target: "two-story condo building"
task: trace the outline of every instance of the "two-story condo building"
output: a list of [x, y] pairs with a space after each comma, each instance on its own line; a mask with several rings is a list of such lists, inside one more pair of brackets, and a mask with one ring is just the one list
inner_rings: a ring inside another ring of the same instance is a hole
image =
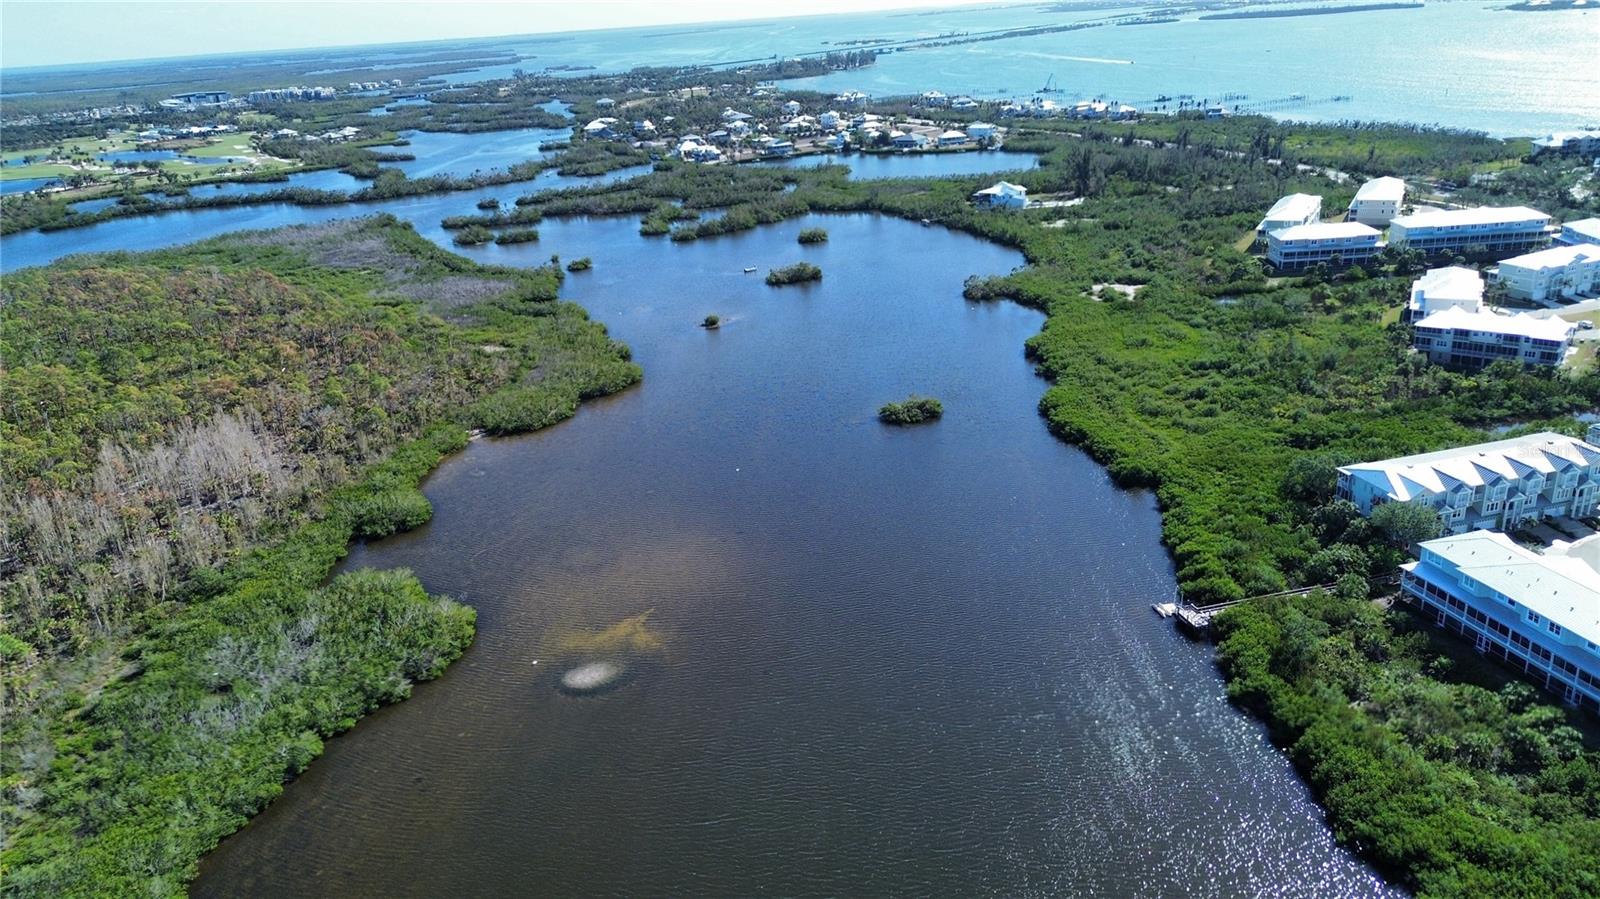
[[1385, 502], [1419, 503], [1438, 510], [1447, 533], [1458, 534], [1480, 529], [1511, 530], [1526, 522], [1551, 517], [1588, 517], [1600, 510], [1600, 446], [1549, 431], [1526, 436], [1387, 460], [1339, 467], [1336, 495], [1353, 503], [1364, 517]]
[[1600, 246], [1592, 244], [1558, 245], [1557, 246], [1504, 260], [1490, 274], [1491, 281], [1501, 284], [1510, 296], [1537, 302], [1550, 302], [1592, 292], [1600, 286]]
[[1476, 531], [1422, 542], [1419, 560], [1403, 565], [1402, 588], [1440, 626], [1472, 640], [1476, 650], [1525, 671], [1533, 681], [1570, 704], [1600, 712], [1600, 534], [1571, 543], [1559, 542], [1541, 554], [1520, 546], [1502, 533]]
[[1479, 249], [1495, 255], [1506, 255], [1536, 249], [1549, 241], [1551, 231], [1550, 216], [1528, 207], [1481, 207], [1459, 210], [1434, 211], [1394, 217], [1389, 226], [1389, 244], [1398, 248], [1419, 250], [1428, 255], [1455, 253]]
[[1476, 370], [1497, 361], [1512, 361], [1531, 366], [1555, 366], [1564, 361], [1575, 325], [1558, 318], [1538, 318], [1529, 314], [1503, 315], [1488, 311], [1470, 312], [1457, 307], [1430, 314], [1414, 322], [1413, 348], [1427, 354], [1432, 362], [1468, 370]]
[[1381, 250], [1379, 231], [1369, 226], [1355, 222], [1334, 223], [1330, 222], [1297, 225], [1268, 232], [1266, 257], [1278, 270], [1295, 271], [1320, 263], [1351, 265], [1369, 260]]
[[1320, 221], [1322, 202], [1321, 196], [1297, 193], [1282, 197], [1271, 207], [1256, 229], [1258, 238], [1264, 238], [1273, 231]]
[[1483, 308], [1484, 280], [1475, 269], [1455, 266], [1429, 270], [1414, 282], [1404, 314], [1404, 322], [1411, 323], [1430, 314], [1452, 308], [1459, 308], [1469, 312], [1478, 312]]
[[1600, 245], [1600, 218], [1588, 218], [1564, 223], [1559, 233], [1555, 235], [1555, 243], [1565, 245], [1590, 244]]
[[1380, 228], [1387, 226], [1394, 217], [1400, 214], [1406, 188], [1405, 182], [1398, 178], [1386, 176], [1367, 180], [1357, 192], [1350, 206], [1346, 221], [1354, 221]]
[[1532, 150], [1535, 156], [1542, 153], [1568, 153], [1587, 157], [1600, 154], [1600, 130], [1583, 130], [1577, 131], [1558, 132], [1532, 141]]

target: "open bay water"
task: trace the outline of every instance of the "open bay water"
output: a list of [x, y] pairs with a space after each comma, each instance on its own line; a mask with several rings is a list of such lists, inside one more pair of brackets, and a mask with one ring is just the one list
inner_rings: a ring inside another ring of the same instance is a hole
[[[638, 236], [634, 217], [546, 220], [538, 243], [470, 252], [486, 262], [533, 266], [554, 254], [593, 257], [595, 270], [568, 276], [565, 291], [632, 346], [647, 375], [639, 388], [585, 405], [574, 420], [525, 438], [477, 441], [426, 480], [435, 518], [410, 534], [356, 547], [343, 567], [411, 567], [428, 587], [478, 609], [478, 639], [445, 675], [337, 738], [277, 802], [205, 860], [193, 896], [812, 895], [1380, 896], [1391, 890], [1333, 840], [1308, 792], [1259, 726], [1228, 704], [1208, 647], [1188, 642], [1148, 609], [1175, 592], [1152, 495], [1115, 489], [1101, 467], [1051, 435], [1034, 410], [1044, 388], [1020, 350], [1043, 316], [1011, 304], [963, 302], [961, 280], [1018, 266], [1017, 253], [962, 234], [872, 215], [816, 216], [691, 244]], [[570, 640], [641, 616], [661, 647], [629, 654], [632, 676], [611, 692], [579, 698], [557, 689], [561, 673], [594, 657], [566, 649]], [[876, 406], [916, 391], [942, 399], [947, 414], [933, 426], [896, 430], [875, 421]], [[760, 273], [803, 258], [824, 268], [822, 283], [775, 290]], [[825, 245], [798, 246], [798, 230], [818, 225], [831, 232]], [[697, 327], [708, 312], [723, 317], [717, 332]]]
[[[989, 98], [1028, 97], [1054, 74], [1058, 100], [1099, 97], [1140, 104], [1162, 95], [1217, 99], [1227, 94], [1246, 94], [1245, 105], [1302, 94], [1313, 100], [1348, 94], [1347, 102], [1288, 105], [1267, 110], [1279, 118], [1313, 121], [1355, 120], [1433, 124], [1513, 136], [1600, 125], [1600, 9], [1531, 13], [1506, 10], [1499, 0], [1446, 0], [1420, 8], [1242, 20], [1199, 20], [1191, 13], [1177, 23], [1097, 28], [886, 54], [871, 67], [785, 82], [784, 87], [838, 92], [855, 89], [877, 96], [913, 94], [932, 89]], [[533, 71], [553, 65], [592, 65], [601, 71], [621, 71], [640, 65], [684, 65], [766, 59], [805, 52], [856, 49], [847, 41], [876, 38], [895, 40], [1094, 21], [1152, 10], [1148, 4], [1117, 10], [1050, 12], [1042, 5], [858, 14], [548, 35], [496, 44], [534, 57], [516, 64], [486, 67], [446, 76], [455, 83], [507, 77], [515, 67]]]

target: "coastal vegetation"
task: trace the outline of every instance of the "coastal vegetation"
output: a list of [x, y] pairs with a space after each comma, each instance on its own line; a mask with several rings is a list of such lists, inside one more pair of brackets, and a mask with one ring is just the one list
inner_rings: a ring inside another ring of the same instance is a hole
[[798, 236], [798, 242], [803, 245], [808, 244], [817, 244], [826, 242], [828, 238], [828, 234], [825, 228], [806, 228], [801, 230]]
[[406, 572], [354, 572], [327, 579], [353, 537], [378, 537], [421, 524], [431, 512], [416, 484], [446, 455], [465, 446], [469, 427], [505, 434], [542, 427], [571, 416], [581, 400], [623, 389], [640, 377], [627, 352], [578, 308], [555, 299], [563, 272], [551, 265], [528, 270], [483, 268], [440, 250], [390, 217], [236, 235], [184, 248], [140, 255], [84, 256], [9, 276], [0, 336], [8, 366], [0, 439], [6, 614], [0, 645], [8, 723], [0, 758], [6, 888], [21, 895], [170, 895], [181, 891], [199, 856], [264, 805], [321, 750], [322, 740], [442, 670], [472, 639], [472, 611], [424, 591]]
[[[519, 228], [502, 231], [492, 238], [497, 245], [509, 245], [537, 241], [539, 236], [538, 230], [534, 228]], [[467, 229], [468, 232], [475, 229]]]
[[488, 243], [497, 239], [495, 233], [486, 228], [479, 226], [472, 226], [457, 231], [452, 238], [452, 242], [459, 246], [476, 246]]
[[818, 266], [804, 262], [799, 262], [768, 271], [765, 281], [769, 286], [781, 286], [820, 280], [822, 276], [822, 270]]
[[581, 257], [568, 262], [565, 269], [569, 272], [580, 272], [592, 270], [593, 263], [590, 257]]
[[918, 424], [936, 420], [943, 415], [943, 404], [937, 399], [912, 395], [903, 401], [886, 403], [877, 412], [879, 420], [887, 424], [898, 425], [907, 425]]
[[719, 329], [721, 321], [719, 316], [715, 314], [708, 314], [702, 321], [702, 327], [709, 330]]

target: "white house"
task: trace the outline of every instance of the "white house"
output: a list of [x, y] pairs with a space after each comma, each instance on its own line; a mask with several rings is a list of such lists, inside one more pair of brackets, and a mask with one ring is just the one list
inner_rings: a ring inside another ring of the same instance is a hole
[[1403, 565], [1402, 588], [1435, 624], [1470, 639], [1478, 652], [1503, 661], [1525, 672], [1536, 683], [1569, 704], [1600, 712], [1600, 534], [1572, 542], [1558, 541], [1542, 553], [1525, 548], [1502, 533], [1482, 530], [1422, 542], [1418, 560]]
[[1544, 244], [1550, 236], [1550, 217], [1537, 210], [1521, 206], [1511, 207], [1480, 207], [1458, 210], [1441, 210], [1397, 216], [1389, 224], [1389, 242], [1391, 246], [1418, 250], [1430, 255], [1461, 252], [1478, 248], [1495, 255], [1510, 254], [1534, 249]]
[[1581, 244], [1591, 244], [1600, 245], [1600, 218], [1587, 218], [1562, 224], [1561, 230], [1555, 237], [1555, 241], [1560, 244], [1572, 245]]
[[996, 138], [999, 129], [994, 124], [983, 122], [973, 122], [967, 127], [966, 136], [973, 141], [981, 141]]
[[938, 146], [942, 147], [957, 146], [967, 142], [968, 138], [967, 134], [961, 131], [951, 129], [943, 132], [938, 136]]
[[1318, 222], [1321, 215], [1322, 197], [1308, 194], [1296, 193], [1281, 198], [1269, 210], [1256, 229], [1258, 237], [1264, 237], [1272, 231]]
[[828, 130], [835, 130], [839, 128], [841, 121], [840, 113], [836, 111], [831, 110], [822, 113], [817, 117], [818, 125], [822, 128]]
[[922, 105], [928, 107], [945, 107], [950, 105], [950, 98], [945, 94], [936, 90], [922, 92], [921, 99]]
[[614, 99], [607, 97], [602, 97], [595, 101], [595, 105], [597, 109], [607, 109], [615, 107], [616, 102]]
[[750, 114], [734, 110], [730, 107], [726, 107], [720, 116], [722, 122], [730, 124], [736, 122], [749, 121], [752, 117]]
[[1591, 292], [1600, 286], [1600, 246], [1593, 244], [1579, 244], [1558, 246], [1504, 260], [1491, 274], [1491, 279], [1502, 285], [1510, 296], [1537, 302], [1549, 302]]
[[1349, 208], [1347, 220], [1378, 227], [1385, 227], [1400, 211], [1403, 205], [1406, 186], [1403, 180], [1393, 177], [1379, 177], [1367, 181], [1358, 190]]
[[994, 208], [1025, 208], [1027, 204], [1027, 189], [1023, 186], [1001, 181], [990, 187], [976, 192], [972, 197], [979, 205]]
[[1446, 532], [1457, 534], [1476, 529], [1510, 530], [1530, 521], [1548, 517], [1585, 517], [1595, 514], [1600, 503], [1600, 446], [1552, 432], [1542, 432], [1521, 437], [1339, 468], [1336, 495], [1353, 503], [1364, 517], [1376, 506], [1388, 502], [1418, 503], [1439, 511]]
[[1430, 314], [1414, 322], [1413, 347], [1427, 354], [1433, 362], [1460, 368], [1477, 369], [1497, 361], [1512, 361], [1527, 365], [1552, 366], [1561, 364], [1565, 358], [1575, 325], [1558, 318], [1538, 318], [1530, 314], [1502, 315], [1487, 311], [1469, 312], [1457, 307]]
[[1353, 265], [1369, 260], [1380, 251], [1380, 232], [1369, 226], [1355, 222], [1333, 223], [1317, 223], [1284, 227], [1268, 232], [1266, 259], [1279, 270], [1292, 271], [1322, 263], [1344, 265]]
[[582, 129], [586, 137], [597, 137], [602, 138], [612, 136], [614, 132], [612, 127], [617, 123], [617, 119], [610, 117], [602, 117], [594, 120], [585, 125]]
[[1483, 279], [1477, 271], [1470, 268], [1452, 266], [1429, 270], [1413, 283], [1406, 309], [1406, 321], [1411, 322], [1433, 313], [1452, 308], [1459, 308], [1469, 312], [1482, 311], [1485, 286]]
[[790, 100], [784, 103], [781, 108], [783, 113], [790, 116], [797, 115], [801, 109], [801, 105], [798, 101]]

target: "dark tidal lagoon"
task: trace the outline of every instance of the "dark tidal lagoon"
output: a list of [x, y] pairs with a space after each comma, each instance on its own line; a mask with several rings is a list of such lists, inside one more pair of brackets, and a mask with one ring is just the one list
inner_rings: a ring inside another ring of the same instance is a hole
[[[428, 587], [476, 607], [478, 640], [445, 675], [337, 738], [276, 803], [204, 861], [194, 896], [793, 895], [1373, 896], [1386, 893], [1377, 876], [1336, 845], [1304, 786], [1258, 725], [1228, 705], [1208, 647], [1186, 642], [1148, 608], [1175, 592], [1152, 495], [1115, 489], [1100, 466], [1050, 435], [1034, 409], [1044, 387], [1021, 352], [1043, 316], [1008, 303], [968, 304], [959, 295], [966, 275], [1001, 273], [1022, 262], [1016, 253], [961, 234], [876, 216], [817, 216], [687, 245], [637, 236], [634, 218], [545, 221], [538, 244], [481, 248], [472, 257], [511, 265], [590, 255], [595, 270], [569, 276], [565, 292], [632, 345], [647, 375], [641, 387], [585, 406], [574, 420], [526, 438], [477, 441], [426, 481], [436, 516], [418, 531], [354, 549], [345, 566], [412, 567]], [[878, 424], [875, 408], [915, 391], [942, 399], [946, 415], [938, 424], [901, 430]], [[775, 290], [761, 283], [766, 269], [804, 259], [823, 267], [821, 283]], [[602, 692], [562, 690], [562, 674], [604, 661], [627, 673]], [[799, 229], [827, 227], [829, 243], [799, 247]], [[723, 318], [716, 332], [697, 327], [708, 312]]]

